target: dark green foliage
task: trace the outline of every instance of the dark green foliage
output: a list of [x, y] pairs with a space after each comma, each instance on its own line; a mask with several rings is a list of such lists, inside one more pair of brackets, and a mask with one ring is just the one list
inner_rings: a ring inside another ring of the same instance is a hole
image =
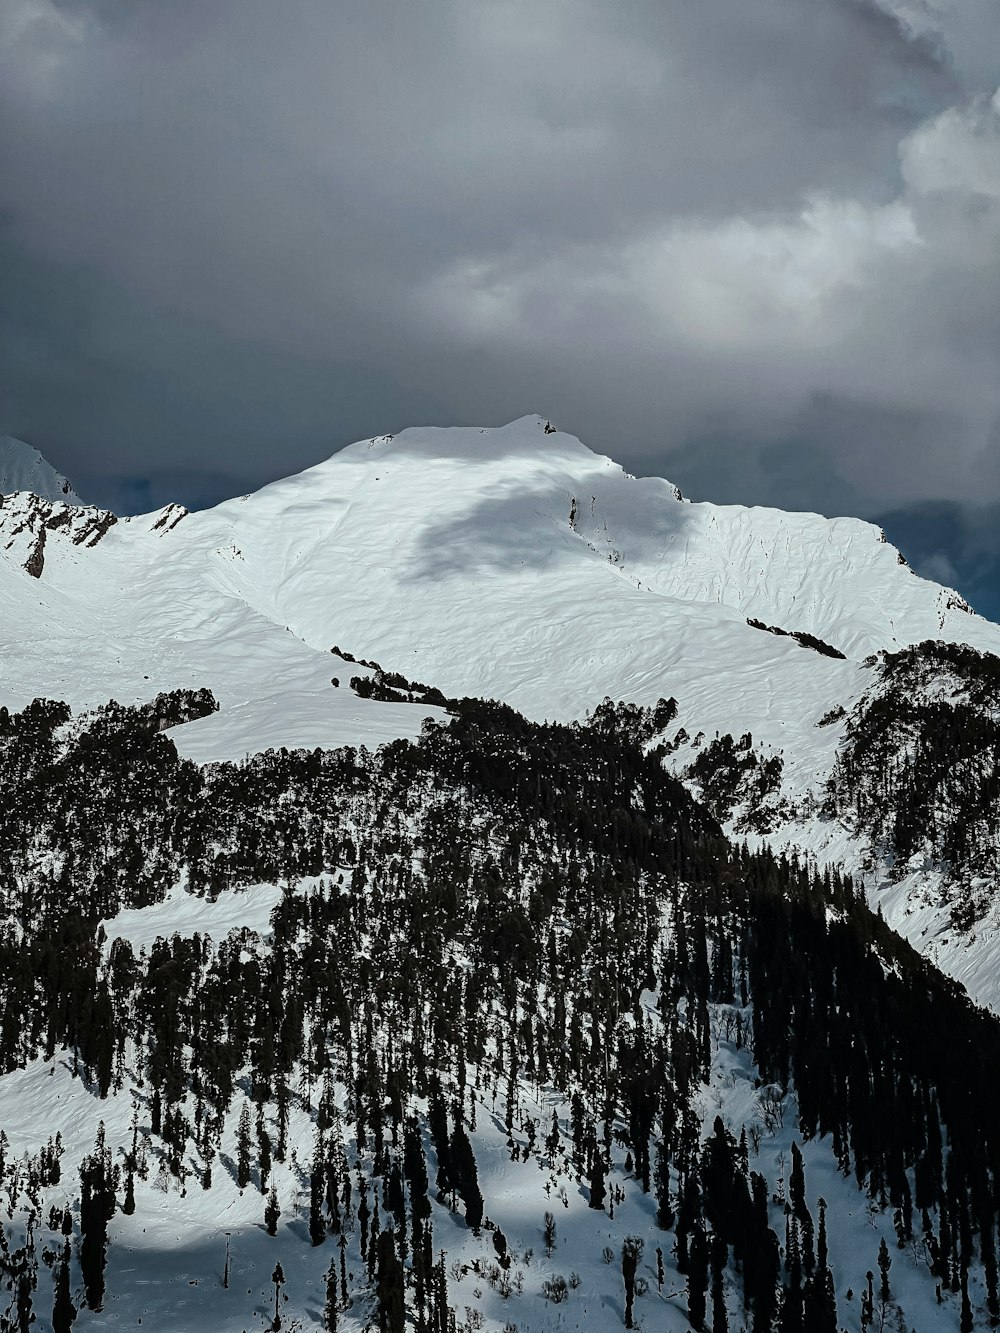
[[422, 1220], [431, 1215], [431, 1208], [428, 1196], [429, 1183], [418, 1121], [412, 1117], [406, 1122], [404, 1138], [403, 1172], [409, 1187], [412, 1212], [415, 1219]]
[[94, 1152], [82, 1162], [80, 1169], [81, 1194], [80, 1223], [82, 1236], [80, 1250], [80, 1265], [89, 1309], [97, 1312], [102, 1308], [105, 1286], [104, 1275], [109, 1222], [115, 1211], [115, 1193], [110, 1151], [106, 1148], [103, 1123], [99, 1130]]
[[637, 1266], [643, 1250], [643, 1241], [640, 1237], [630, 1236], [623, 1241], [621, 1264], [625, 1294], [624, 1325], [630, 1329], [634, 1327], [633, 1318]]
[[241, 1190], [247, 1187], [251, 1179], [251, 1155], [252, 1149], [251, 1132], [251, 1119], [248, 1105], [244, 1103], [240, 1115], [237, 1140], [237, 1184]]
[[379, 1328], [380, 1333], [404, 1333], [405, 1319], [404, 1286], [404, 1272], [397, 1256], [392, 1232], [387, 1229], [379, 1235], [377, 1245], [377, 1288], [376, 1292]]
[[689, 1255], [688, 1278], [688, 1317], [693, 1328], [700, 1331], [704, 1328], [706, 1311], [706, 1295], [708, 1288], [708, 1246], [705, 1233], [701, 1227], [696, 1225], [693, 1232]]
[[[782, 1326], [833, 1329], [836, 1318], [823, 1212], [815, 1239], [797, 1147], [789, 1185], [789, 1268], [782, 1274], [763, 1179], [749, 1171], [747, 1152], [718, 1121], [704, 1146], [690, 1104], [708, 1074], [712, 1023], [727, 1015], [735, 1044], [749, 1040], [766, 1086], [796, 1089], [803, 1138], [829, 1134], [844, 1167], [897, 1214], [900, 1239], [910, 1236], [913, 1207], [933, 1214], [935, 1266], [944, 1281], [980, 1249], [995, 1288], [996, 1179], [1000, 1177], [1000, 1027], [870, 913], [848, 880], [726, 844], [714, 819], [642, 748], [654, 719], [607, 707], [582, 726], [535, 725], [503, 705], [461, 700], [450, 723], [378, 751], [274, 752], [203, 770], [184, 764], [142, 712], [117, 709], [82, 726], [66, 758], [54, 733], [68, 718], [59, 706], [44, 703], [0, 724], [6, 791], [36, 795], [52, 780], [61, 824], [0, 809], [0, 885], [11, 923], [0, 927], [6, 1006], [0, 1018], [1, 1068], [64, 1046], [97, 1095], [113, 1086], [126, 1038], [144, 1084], [157, 1149], [176, 1172], [196, 1153], [207, 1171], [243, 1086], [257, 1111], [241, 1114], [235, 1170], [245, 1188], [259, 1153], [262, 1187], [287, 1145], [289, 1108], [307, 1086], [321, 1128], [310, 1173], [310, 1231], [315, 1241], [347, 1219], [395, 1320], [398, 1267], [423, 1292], [426, 1328], [447, 1329], [447, 1282], [430, 1244], [426, 1143], [433, 1146], [440, 1196], [481, 1227], [485, 1210], [469, 1135], [486, 1088], [495, 1090], [513, 1156], [537, 1153], [546, 1134], [518, 1101], [524, 1081], [557, 1091], [565, 1108], [555, 1149], [598, 1204], [614, 1139], [630, 1154], [639, 1186], [654, 1189], [664, 1245], [688, 1276], [692, 1318], [722, 1323], [725, 1280], [742, 1284], [754, 1333]], [[192, 891], [207, 894], [267, 879], [288, 883], [265, 940], [240, 930], [224, 941], [172, 938], [137, 958], [125, 943], [103, 949], [97, 922], [131, 903], [156, 900], [185, 871]], [[81, 1259], [89, 1304], [99, 1303], [114, 1172], [99, 1151], [87, 1164]], [[68, 869], [39, 878], [34, 853], [57, 850]], [[333, 1101], [333, 1080], [347, 1097], [343, 1140]], [[364, 1169], [348, 1173], [342, 1144], [354, 1140]], [[660, 1013], [641, 1023], [645, 995], [656, 991]], [[393, 1229], [381, 1232], [372, 1203], [390, 1211]], [[124, 1160], [126, 1202], [134, 1163]], [[348, 1298], [342, 1250], [341, 1306]], [[279, 1216], [270, 1191], [269, 1230]]]
[[605, 1183], [606, 1174], [603, 1156], [598, 1150], [593, 1153], [593, 1165], [590, 1178], [590, 1191], [589, 1206], [596, 1210], [603, 1210], [607, 1191]]
[[705, 804], [718, 819], [730, 819], [738, 807], [742, 807], [738, 827], [766, 833], [782, 810], [774, 799], [780, 791], [784, 762], [779, 754], [763, 759], [754, 749], [749, 732], [736, 743], [728, 733], [716, 738], [699, 751], [687, 770], [690, 777], [697, 781]]
[[884, 1237], [880, 1239], [878, 1258], [878, 1265], [880, 1272], [880, 1297], [883, 1302], [888, 1302], [891, 1297], [889, 1278], [889, 1271], [892, 1263]]
[[56, 1266], [54, 1298], [52, 1316], [52, 1333], [69, 1333], [77, 1314], [77, 1310], [72, 1300], [71, 1291], [71, 1261], [70, 1244], [67, 1238]]
[[338, 1333], [339, 1321], [339, 1306], [337, 1261], [335, 1256], [331, 1261], [325, 1278], [325, 1302], [323, 1316], [326, 1333]]
[[281, 1212], [275, 1187], [272, 1185], [268, 1195], [264, 1213], [264, 1221], [267, 1234], [273, 1237], [277, 1232], [277, 1225]]
[[777, 627], [768, 625], [754, 618], [747, 618], [747, 624], [751, 627], [779, 636], [790, 637], [801, 646], [808, 648], [822, 655], [841, 660], [845, 660], [845, 654], [816, 636], [804, 631], [790, 631]]
[[1000, 824], [1000, 658], [963, 646], [930, 641], [872, 660], [878, 672], [877, 682], [850, 716], [843, 750], [828, 787], [829, 810], [851, 814], [882, 850], [902, 865], [915, 854], [927, 855], [940, 864], [956, 888], [953, 897], [956, 925], [968, 927], [977, 908], [967, 885], [974, 875], [993, 876]]

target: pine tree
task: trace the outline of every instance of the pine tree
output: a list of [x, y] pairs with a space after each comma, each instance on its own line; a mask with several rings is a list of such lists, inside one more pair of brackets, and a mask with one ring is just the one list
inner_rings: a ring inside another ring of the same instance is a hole
[[315, 1247], [323, 1243], [326, 1237], [327, 1230], [323, 1210], [325, 1178], [324, 1145], [322, 1134], [318, 1130], [310, 1173], [310, 1194], [309, 1231], [311, 1243]]
[[673, 1228], [675, 1217], [671, 1201], [670, 1159], [665, 1144], [661, 1141], [657, 1146], [654, 1175], [654, 1185], [657, 1202], [656, 1222], [659, 1227], [665, 1231]]
[[242, 1190], [248, 1186], [251, 1180], [251, 1118], [248, 1104], [244, 1102], [240, 1115], [237, 1134], [237, 1186]]
[[412, 1117], [407, 1120], [404, 1130], [403, 1172], [409, 1186], [412, 1213], [415, 1220], [424, 1221], [431, 1213], [431, 1206], [427, 1196], [429, 1185], [428, 1177], [418, 1121]]
[[76, 1318], [77, 1310], [72, 1301], [71, 1292], [71, 1261], [70, 1244], [68, 1238], [64, 1242], [62, 1254], [56, 1269], [52, 1324], [53, 1333], [69, 1333]]
[[884, 1237], [880, 1241], [878, 1255], [878, 1265], [880, 1272], [880, 1297], [882, 1301], [887, 1303], [891, 1297], [889, 1278], [889, 1271], [891, 1267], [891, 1258]]
[[706, 1309], [706, 1295], [708, 1288], [708, 1251], [705, 1233], [699, 1224], [695, 1224], [692, 1233], [688, 1259], [688, 1308], [689, 1320], [693, 1328], [700, 1331], [704, 1328]]
[[126, 1179], [126, 1183], [125, 1194], [121, 1210], [124, 1215], [131, 1216], [135, 1211], [134, 1180], [134, 1172], [130, 1165]]
[[335, 1254], [331, 1259], [326, 1275], [325, 1286], [326, 1297], [324, 1309], [324, 1317], [326, 1333], [338, 1333], [338, 1282], [337, 1259]]
[[721, 1237], [715, 1236], [712, 1241], [711, 1264], [712, 1328], [712, 1333], [728, 1333], [728, 1320], [724, 1292], [723, 1274], [728, 1258], [728, 1249]]
[[404, 1286], [404, 1270], [396, 1254], [392, 1230], [387, 1229], [378, 1236], [377, 1248], [378, 1260], [376, 1293], [380, 1333], [404, 1333], [405, 1321]]
[[606, 1176], [604, 1160], [600, 1150], [594, 1150], [590, 1182], [590, 1192], [589, 1207], [596, 1210], [603, 1210], [607, 1191], [605, 1182]]
[[277, 1232], [277, 1226], [281, 1213], [279, 1202], [275, 1186], [272, 1184], [266, 1203], [264, 1214], [265, 1227], [269, 1236], [275, 1236]]
[[[258, 1106], [256, 1128], [258, 1143], [260, 1174], [260, 1188], [262, 1194], [266, 1191], [272, 1164], [272, 1153], [271, 1140], [265, 1124], [263, 1106]], [[247, 1153], [247, 1178], [249, 1182], [249, 1147]]]
[[108, 1224], [115, 1210], [114, 1188], [110, 1154], [105, 1144], [105, 1133], [103, 1122], [99, 1126], [94, 1152], [82, 1162], [80, 1167], [81, 1193], [80, 1223], [81, 1227], [80, 1264], [89, 1308], [96, 1312], [102, 1308], [105, 1286], [104, 1271], [106, 1264], [106, 1253]]
[[623, 1241], [621, 1264], [625, 1295], [624, 1325], [628, 1329], [633, 1329], [633, 1308], [635, 1293], [635, 1281], [637, 1268], [643, 1247], [643, 1242], [640, 1237], [630, 1236]]
[[32, 1274], [26, 1259], [16, 1280], [16, 1303], [17, 1329], [18, 1333], [29, 1333], [30, 1324], [34, 1321], [35, 1317], [32, 1312]]
[[271, 1277], [275, 1290], [275, 1311], [272, 1325], [272, 1329], [276, 1331], [281, 1329], [282, 1324], [279, 1307], [280, 1291], [285, 1282], [285, 1278], [282, 1267], [279, 1261], [276, 1265]]
[[455, 1123], [450, 1140], [450, 1165], [451, 1183], [465, 1203], [466, 1221], [475, 1232], [481, 1226], [484, 1210], [484, 1202], [479, 1186], [475, 1159], [470, 1141], [461, 1123]]
[[960, 1333], [973, 1333], [974, 1321], [968, 1289], [968, 1267], [963, 1263], [961, 1270], [960, 1284], [961, 1292], [960, 1327]]
[[819, 1201], [819, 1222], [815, 1271], [806, 1284], [804, 1304], [805, 1324], [810, 1333], [837, 1333], [837, 1307], [832, 1273], [829, 1268], [826, 1226], [826, 1205], [822, 1197]]
[[561, 1140], [557, 1114], [554, 1108], [553, 1110], [551, 1124], [549, 1133], [546, 1138], [545, 1143], [547, 1154], [553, 1163], [560, 1146]]

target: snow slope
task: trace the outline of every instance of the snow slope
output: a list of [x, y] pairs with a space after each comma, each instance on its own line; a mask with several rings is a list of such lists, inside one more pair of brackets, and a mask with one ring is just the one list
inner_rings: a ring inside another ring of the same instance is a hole
[[[634, 476], [531, 415], [498, 429], [415, 429], [354, 444], [299, 475], [196, 514], [177, 506], [104, 526], [93, 509], [69, 523], [58, 506], [0, 510], [1, 703], [18, 708], [37, 695], [66, 699], [76, 710], [115, 697], [127, 703], [182, 686], [210, 686], [221, 711], [173, 732], [181, 752], [203, 763], [274, 746], [376, 745], [394, 736], [416, 736], [427, 707], [359, 699], [348, 687], [351, 676], [368, 673], [330, 653], [334, 646], [452, 694], [501, 697], [536, 719], [580, 717], [606, 695], [646, 703], [673, 695], [687, 736], [751, 733], [758, 749], [784, 757], [783, 793], [800, 805], [832, 769], [841, 728], [816, 725], [832, 708], [852, 706], [870, 684], [867, 655], [936, 637], [1000, 654], [1000, 628], [971, 613], [957, 593], [917, 577], [876, 527], [857, 520], [686, 502], [666, 480]], [[783, 841], [861, 867], [868, 848], [798, 819]], [[1000, 968], [971, 963], [963, 940], [939, 955], [946, 967], [973, 980], [976, 997], [1000, 1005]], [[930, 948], [947, 927], [945, 916], [914, 918], [912, 895], [902, 894], [894, 920], [920, 947]], [[747, 621], [814, 636], [845, 656], [828, 656]], [[44, 565], [36, 577], [28, 567], [44, 526]], [[682, 768], [692, 751], [682, 746], [674, 761]]]
[[[498, 1333], [513, 1326], [520, 1333], [623, 1328], [623, 1291], [619, 1257], [624, 1237], [637, 1235], [647, 1241], [638, 1271], [644, 1285], [636, 1302], [636, 1328], [674, 1333], [689, 1331], [684, 1275], [678, 1272], [669, 1235], [654, 1228], [655, 1203], [626, 1168], [626, 1148], [614, 1144], [607, 1189], [622, 1192], [611, 1216], [594, 1213], [562, 1153], [551, 1159], [540, 1144], [529, 1154], [523, 1132], [514, 1141], [523, 1159], [513, 1160], [496, 1098], [481, 1092], [473, 1137], [479, 1177], [491, 1220], [504, 1231], [512, 1258], [509, 1289], [499, 1285], [490, 1232], [475, 1236], [462, 1217], [432, 1202], [435, 1241], [448, 1255], [449, 1296], [464, 1332]], [[183, 1186], [159, 1165], [155, 1140], [150, 1141], [148, 1180], [136, 1182], [134, 1216], [117, 1212], [111, 1223], [105, 1307], [100, 1313], [81, 1308], [75, 1330], [148, 1327], [159, 1333], [243, 1333], [270, 1328], [275, 1297], [267, 1279], [277, 1259], [286, 1273], [281, 1326], [307, 1333], [321, 1331], [327, 1267], [337, 1253], [335, 1237], [315, 1249], [308, 1244], [309, 1170], [315, 1131], [311, 1117], [296, 1104], [291, 1111], [288, 1160], [272, 1170], [282, 1209], [276, 1237], [268, 1237], [261, 1222], [264, 1200], [254, 1179], [245, 1191], [235, 1181], [237, 1111], [230, 1116], [210, 1191], [202, 1190], [192, 1175]], [[938, 1304], [922, 1241], [897, 1251], [890, 1212], [877, 1209], [840, 1173], [827, 1138], [802, 1144], [808, 1204], [814, 1215], [821, 1196], [835, 1219], [830, 1254], [842, 1327], [855, 1327], [865, 1272], [875, 1267], [881, 1237], [891, 1248], [894, 1302], [909, 1327], [928, 1333], [958, 1328], [958, 1296], [946, 1291]], [[103, 1100], [70, 1070], [71, 1060], [64, 1054], [0, 1077], [0, 1106], [12, 1156], [37, 1152], [55, 1124], [63, 1125], [64, 1183], [45, 1190], [42, 1212], [71, 1203], [79, 1187], [74, 1164], [91, 1149], [100, 1123], [116, 1161], [130, 1148], [134, 1106], [142, 1137], [149, 1133], [144, 1093], [127, 1077], [123, 1093]], [[713, 1023], [715, 1051], [711, 1075], [701, 1094], [705, 1137], [717, 1115], [733, 1130], [759, 1121], [754, 1066], [745, 1051], [735, 1050]], [[791, 1097], [784, 1124], [764, 1133], [749, 1162], [771, 1185], [770, 1226], [781, 1238], [791, 1144], [797, 1138]], [[570, 1107], [544, 1091], [534, 1098], [524, 1089], [523, 1113], [547, 1127], [555, 1110], [565, 1139], [570, 1138]], [[342, 1333], [369, 1329], [363, 1269], [352, 1252], [348, 1274], [358, 1306], [339, 1315]], [[49, 1333], [51, 1297], [43, 1267], [35, 1301], [38, 1333]], [[730, 1278], [726, 1290], [730, 1330], [747, 1326], [740, 1296]], [[572, 1284], [564, 1302], [552, 1305], [543, 1295], [543, 1283], [558, 1274]], [[982, 1276], [974, 1270], [969, 1283], [978, 1328], [986, 1327]], [[548, 1256], [543, 1243], [544, 1212], [556, 1219], [556, 1245]], [[17, 1210], [5, 1225], [12, 1248], [25, 1239]], [[39, 1228], [37, 1247], [57, 1251], [60, 1237]], [[664, 1283], [657, 1285], [656, 1241], [663, 1245]], [[230, 1285], [222, 1285], [229, 1241]], [[349, 1138], [345, 1145], [353, 1162], [357, 1146]]]
[[[606, 694], [647, 702], [674, 693], [688, 731], [750, 729], [763, 741], [785, 745], [791, 732], [811, 731], [825, 701], [848, 699], [859, 686], [858, 660], [874, 650], [941, 636], [1000, 652], [1000, 629], [966, 611], [958, 595], [914, 576], [874, 527], [857, 521], [686, 502], [662, 479], [639, 479], [529, 416], [498, 430], [418, 429], [353, 445], [314, 468], [199, 514], [176, 507], [116, 524], [93, 549], [77, 550], [57, 531], [50, 535], [43, 578], [31, 583], [4, 569], [0, 597], [18, 640], [6, 656], [0, 691], [8, 704], [42, 692], [64, 696], [76, 707], [116, 692], [129, 698], [188, 683], [210, 684], [224, 703], [220, 714], [200, 725], [194, 757], [208, 758], [274, 743], [283, 726], [307, 743], [330, 743], [329, 649], [336, 645], [453, 693], [501, 696], [533, 716], [578, 716]], [[748, 626], [747, 618], [820, 637], [849, 656], [841, 662]]]
[[19, 491], [29, 491], [44, 499], [63, 502], [70, 505], [80, 505], [84, 503], [75, 492], [70, 482], [55, 470], [36, 449], [24, 442], [8, 435], [0, 435], [0, 494], [6, 495]]
[[[648, 703], [673, 694], [687, 735], [751, 731], [757, 748], [785, 758], [783, 794], [802, 804], [834, 764], [843, 727], [816, 725], [833, 707], [850, 707], [871, 685], [866, 655], [933, 636], [1000, 653], [1000, 629], [969, 613], [955, 593], [915, 577], [874, 527], [856, 521], [686, 502], [666, 481], [632, 476], [533, 416], [498, 430], [416, 430], [357, 444], [307, 472], [196, 515], [176, 507], [110, 524], [87, 514], [63, 520], [72, 492], [0, 507], [0, 703], [16, 708], [40, 694], [86, 709], [113, 696], [127, 702], [183, 686], [210, 686], [221, 710], [171, 732], [181, 752], [203, 763], [273, 746], [369, 745], [418, 732], [427, 707], [361, 699], [349, 689], [350, 676], [369, 673], [330, 651], [334, 645], [452, 693], [502, 696], [534, 717], [577, 717], [606, 695]], [[235, 1111], [210, 1192], [153, 1170], [137, 1187], [137, 1212], [113, 1219], [108, 1303], [103, 1315], [82, 1312], [77, 1326], [239, 1330], [268, 1326], [271, 1295], [265, 1278], [277, 1254], [286, 1268], [286, 1327], [318, 1328], [330, 1242], [316, 1251], [307, 1244], [307, 1167], [313, 1139], [312, 1119], [293, 1108], [289, 1160], [277, 1173], [282, 1210], [278, 1241], [261, 1230], [262, 1197], [234, 1182]], [[626, 1193], [600, 1235], [582, 1192], [540, 1154], [513, 1161], [488, 1092], [480, 1092], [476, 1155], [491, 1214], [508, 1237], [524, 1292], [507, 1300], [485, 1279], [493, 1249], [435, 1204], [435, 1234], [448, 1248], [455, 1306], [485, 1312], [489, 1330], [620, 1327], [623, 1294], [617, 1256], [624, 1236], [650, 1232], [650, 1199], [637, 1188], [616, 1145], [609, 1182]], [[144, 1126], [149, 1116], [127, 1069], [122, 1093], [101, 1101], [60, 1055], [0, 1078], [0, 1119], [15, 1153], [35, 1152], [56, 1124], [64, 1127], [67, 1182], [48, 1191], [44, 1205], [62, 1204], [76, 1189], [74, 1169], [103, 1120], [116, 1161], [130, 1141], [134, 1099]], [[1000, 945], [955, 938], [934, 900], [934, 871], [919, 869], [899, 881], [872, 867], [869, 888], [889, 919], [983, 999], [999, 1002]], [[106, 934], [148, 950], [158, 936], [266, 932], [279, 885], [251, 885], [210, 902], [177, 886], [164, 902], [105, 921]], [[833, 1260], [842, 1322], [855, 1325], [858, 1294], [882, 1235], [894, 1244], [890, 1216], [870, 1209], [838, 1172], [828, 1142], [804, 1147], [810, 1205], [822, 1194], [839, 1220]], [[733, 1128], [754, 1120], [757, 1070], [726, 1041], [715, 1016], [713, 1071], [701, 1097], [706, 1131], [717, 1113]], [[894, 1251], [893, 1281], [909, 1325], [925, 1331], [958, 1326], [957, 1299], [936, 1303], [923, 1255]], [[767, 837], [859, 869], [870, 852], [851, 829], [799, 813]], [[662, 1292], [647, 1249], [638, 1312], [646, 1328], [687, 1328], [681, 1278], [668, 1254]], [[791, 1110], [787, 1125], [764, 1138], [752, 1161], [777, 1195], [795, 1130]], [[749, 625], [748, 620], [813, 635], [846, 655], [834, 658]], [[561, 1306], [542, 1299], [542, 1279], [577, 1271], [583, 1279]], [[543, 1094], [529, 1109], [544, 1125], [555, 1108], [566, 1132], [568, 1108]], [[560, 1239], [551, 1258], [543, 1255], [543, 1209], [554, 1210]], [[233, 1281], [221, 1286], [226, 1234], [230, 1232]], [[41, 530], [46, 533], [40, 572], [27, 569]], [[697, 747], [678, 747], [673, 760], [682, 769]], [[348, 1312], [341, 1326], [360, 1330], [362, 1319]], [[979, 1315], [983, 1292], [976, 1275], [972, 1294]], [[783, 1209], [774, 1204], [770, 1223], [780, 1231]], [[601, 1261], [604, 1242], [616, 1252], [612, 1266]]]

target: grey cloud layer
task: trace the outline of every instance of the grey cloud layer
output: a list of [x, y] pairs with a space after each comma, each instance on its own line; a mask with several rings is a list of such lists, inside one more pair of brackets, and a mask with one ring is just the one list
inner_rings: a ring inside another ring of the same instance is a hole
[[[732, 454], [769, 499], [788, 502], [772, 459], [808, 452], [795, 483], [868, 509], [898, 500], [999, 494], [996, 363], [1000, 342], [1000, 111], [987, 50], [1000, 51], [1000, 14], [979, 0], [957, 7], [859, 0], [667, 0], [616, 7], [576, 0], [556, 6], [510, 0], [330, 5], [323, 0], [76, 4], [66, 0], [9, 0], [0, 19], [0, 172], [4, 254], [23, 276], [8, 283], [0, 333], [14, 382], [0, 406], [15, 429], [63, 435], [63, 468], [123, 475], [254, 478], [309, 462], [333, 442], [415, 420], [499, 420], [537, 409], [633, 464], [681, 473], [706, 494]], [[98, 385], [102, 423], [80, 424]], [[78, 313], [67, 320], [65, 288]]]

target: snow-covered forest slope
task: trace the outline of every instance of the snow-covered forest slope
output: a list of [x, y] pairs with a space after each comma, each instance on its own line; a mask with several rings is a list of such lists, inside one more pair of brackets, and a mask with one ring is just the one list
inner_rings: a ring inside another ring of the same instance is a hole
[[415, 430], [354, 445], [307, 472], [209, 510], [120, 518], [83, 505], [61, 481], [32, 493], [17, 469], [0, 505], [0, 961], [0, 1330], [118, 1327], [524, 1333], [624, 1327], [835, 1333], [837, 1329], [980, 1329], [998, 1324], [1000, 1023], [967, 997], [1000, 1006], [996, 977], [1000, 633], [950, 591], [916, 577], [876, 528], [856, 521], [686, 502], [667, 481], [638, 479], [532, 416], [498, 430]]
[[[872, 655], [940, 641], [1000, 655], [1000, 628], [975, 615], [957, 593], [916, 576], [879, 530], [858, 520], [689, 503], [665, 480], [635, 477], [536, 416], [496, 429], [416, 429], [355, 444], [308, 471], [200, 513], [177, 507], [119, 521], [97, 511], [16, 494], [0, 505], [0, 604], [7, 640], [0, 680], [0, 701], [19, 708], [40, 694], [87, 708], [111, 696], [127, 704], [173, 688], [212, 688], [221, 709], [176, 736], [183, 753], [200, 762], [232, 759], [273, 746], [335, 746], [417, 736], [423, 712], [395, 702], [374, 705], [347, 687], [368, 669], [345, 664], [333, 648], [435, 686], [449, 696], [495, 696], [536, 719], [581, 718], [605, 696], [647, 705], [664, 696], [678, 700], [673, 767], [683, 776], [714, 736], [752, 737], [753, 754], [772, 764], [770, 838], [863, 874], [870, 896], [909, 939], [967, 982], [977, 1000], [1000, 1007], [1000, 920], [981, 859], [997, 846], [987, 839], [975, 868], [928, 843], [901, 851], [828, 795], [850, 711], [879, 689]], [[933, 665], [915, 687], [914, 706], [937, 679]]]

